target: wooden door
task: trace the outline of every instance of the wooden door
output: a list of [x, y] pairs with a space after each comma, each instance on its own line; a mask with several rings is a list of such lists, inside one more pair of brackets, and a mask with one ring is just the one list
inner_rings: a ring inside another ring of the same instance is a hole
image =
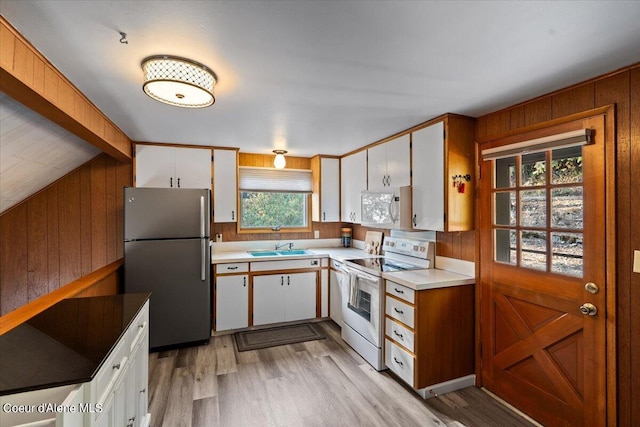
[[[508, 158], [481, 161], [480, 204], [481, 314], [480, 325], [481, 347], [481, 381], [486, 388], [547, 426], [603, 426], [606, 421], [606, 346], [605, 336], [606, 302], [606, 225], [607, 217], [605, 189], [605, 115], [575, 121], [483, 144], [480, 150], [579, 129], [592, 129], [593, 144], [526, 154], [515, 154]], [[581, 307], [586, 303], [592, 304], [598, 309], [594, 316], [582, 314]], [[585, 288], [588, 283], [595, 284], [599, 290], [592, 294]]]

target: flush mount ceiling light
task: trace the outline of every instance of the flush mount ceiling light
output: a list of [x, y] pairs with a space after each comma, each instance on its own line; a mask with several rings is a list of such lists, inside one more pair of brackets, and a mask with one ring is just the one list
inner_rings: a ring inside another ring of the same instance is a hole
[[274, 159], [274, 167], [278, 169], [280, 169], [284, 168], [286, 164], [286, 160], [284, 154], [288, 153], [287, 152], [286, 150], [273, 150], [273, 151], [276, 155]]
[[143, 90], [147, 95], [156, 100], [170, 105], [188, 108], [201, 108], [211, 106], [215, 101], [213, 90], [217, 80], [214, 73], [207, 67], [197, 62], [184, 58], [162, 55], [148, 57], [141, 62], [144, 76]]

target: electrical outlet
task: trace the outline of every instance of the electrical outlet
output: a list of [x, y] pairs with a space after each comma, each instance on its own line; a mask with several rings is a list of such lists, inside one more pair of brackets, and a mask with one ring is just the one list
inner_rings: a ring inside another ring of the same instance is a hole
[[222, 236], [222, 235], [223, 234], [220, 233], [216, 234], [216, 242], [221, 242], [223, 241]]
[[634, 250], [634, 251], [633, 272], [638, 273], [640, 273], [640, 250]]
[[319, 239], [320, 237], [320, 231], [318, 230], [314, 230], [314, 237], [315, 239]]

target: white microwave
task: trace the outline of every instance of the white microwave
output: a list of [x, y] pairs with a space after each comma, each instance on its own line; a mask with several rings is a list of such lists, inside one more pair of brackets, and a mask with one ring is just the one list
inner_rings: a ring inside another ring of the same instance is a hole
[[362, 225], [378, 228], [409, 230], [412, 228], [411, 221], [411, 186], [406, 186], [377, 191], [361, 191], [361, 205]]

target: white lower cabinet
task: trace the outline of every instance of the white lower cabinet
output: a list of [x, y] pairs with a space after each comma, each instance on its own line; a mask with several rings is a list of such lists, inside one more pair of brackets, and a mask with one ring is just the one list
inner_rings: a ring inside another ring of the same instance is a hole
[[258, 325], [314, 318], [316, 317], [316, 304], [317, 272], [306, 272], [304, 273], [262, 275], [253, 277], [253, 324]]
[[248, 301], [249, 297], [248, 286], [248, 275], [230, 275], [226, 276], [216, 276], [216, 303], [215, 301], [216, 314], [215, 330], [220, 331], [233, 329], [244, 328], [248, 326]]

